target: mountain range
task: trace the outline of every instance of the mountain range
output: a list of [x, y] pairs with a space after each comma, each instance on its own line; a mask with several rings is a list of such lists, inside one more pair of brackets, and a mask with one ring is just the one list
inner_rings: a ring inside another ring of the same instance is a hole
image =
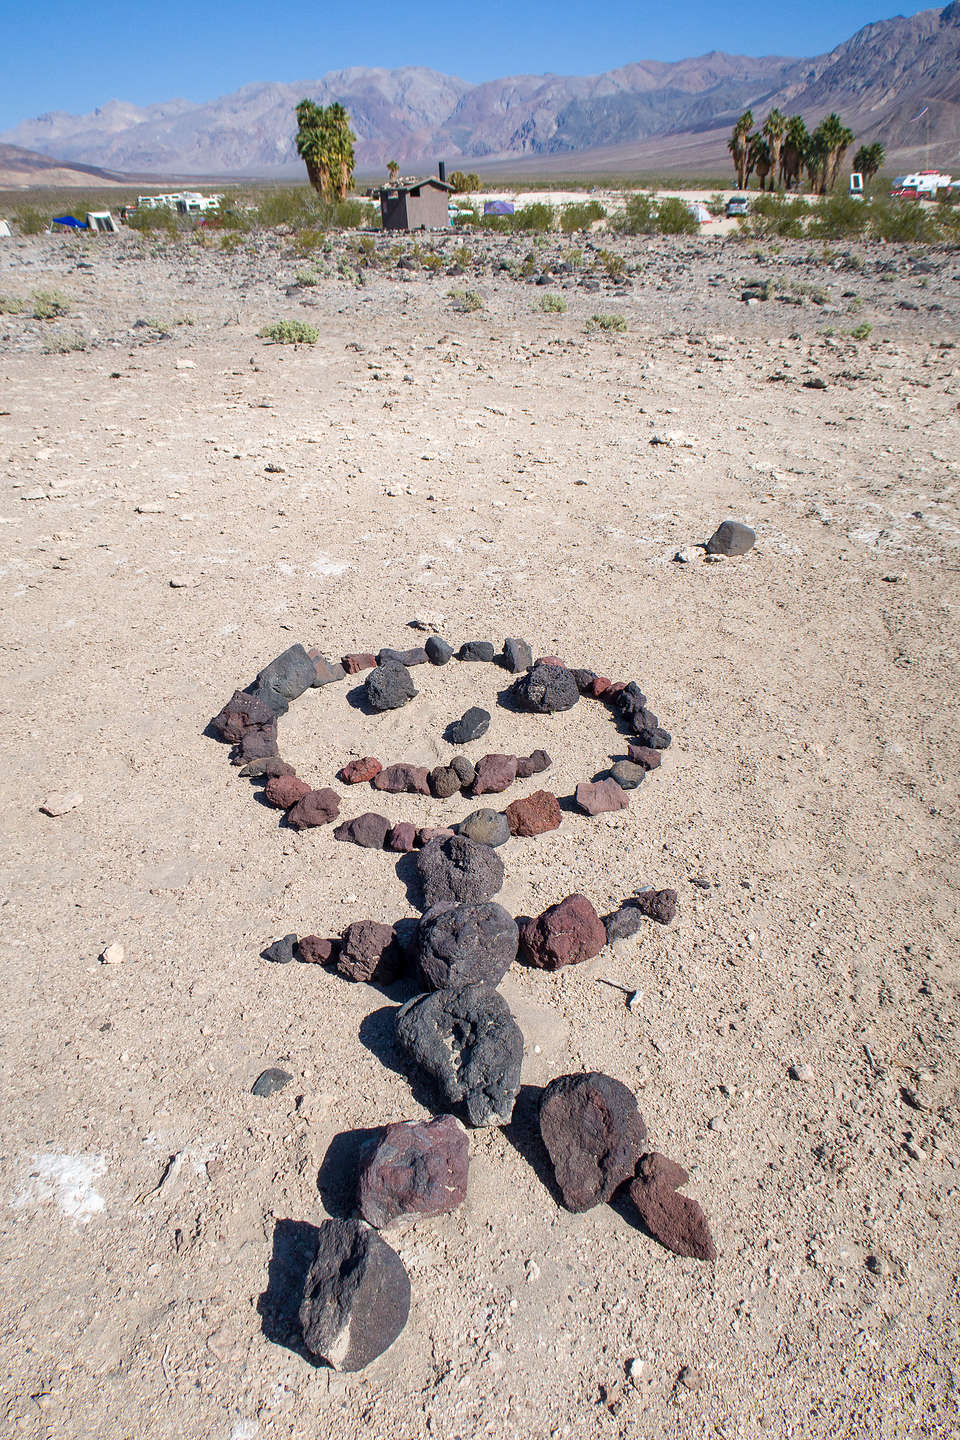
[[861, 142], [882, 141], [896, 166], [924, 160], [947, 167], [960, 161], [960, 0], [944, 7], [869, 24], [829, 53], [811, 58], [735, 56], [719, 52], [677, 62], [639, 61], [596, 76], [516, 76], [474, 84], [422, 67], [387, 69], [353, 67], [295, 83], [259, 83], [202, 104], [177, 99], [144, 107], [114, 100], [82, 117], [56, 111], [25, 121], [0, 136], [0, 141], [67, 162], [127, 173], [190, 176], [277, 176], [303, 174], [294, 146], [294, 107], [305, 95], [324, 105], [338, 99], [352, 116], [359, 174], [382, 174], [389, 159], [409, 170], [441, 158], [462, 168], [562, 171], [659, 167], [700, 172], [728, 163], [726, 140], [735, 117], [749, 105], [759, 120], [775, 105], [812, 123], [836, 109]]

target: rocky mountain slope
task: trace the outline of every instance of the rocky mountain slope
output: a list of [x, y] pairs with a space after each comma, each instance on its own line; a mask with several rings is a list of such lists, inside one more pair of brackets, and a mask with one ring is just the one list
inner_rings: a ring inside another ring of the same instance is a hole
[[8, 189], [29, 188], [36, 186], [65, 187], [89, 186], [93, 181], [99, 186], [123, 183], [122, 178], [97, 167], [75, 163], [64, 163], [47, 155], [12, 145], [0, 143], [0, 187]]
[[456, 164], [535, 158], [551, 167], [627, 163], [640, 152], [651, 168], [681, 151], [694, 168], [725, 159], [725, 129], [748, 103], [760, 116], [775, 104], [814, 121], [836, 108], [864, 140], [881, 139], [894, 156], [926, 151], [939, 164], [960, 155], [960, 0], [944, 8], [870, 24], [828, 54], [810, 59], [736, 57], [720, 52], [672, 63], [643, 61], [596, 76], [513, 76], [476, 85], [420, 66], [392, 70], [356, 67], [330, 73], [314, 81], [254, 84], [203, 105], [180, 100], [142, 108], [116, 100], [80, 118], [59, 111], [20, 123], [0, 140], [115, 170], [190, 175], [300, 173], [294, 148], [292, 110], [305, 94], [324, 104], [338, 99], [348, 108], [358, 140], [357, 155], [360, 172], [382, 171], [388, 158], [410, 167], [444, 156]]

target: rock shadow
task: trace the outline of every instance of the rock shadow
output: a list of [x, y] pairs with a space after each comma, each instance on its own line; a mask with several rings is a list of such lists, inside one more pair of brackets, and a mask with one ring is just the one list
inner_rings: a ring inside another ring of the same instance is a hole
[[317, 1188], [325, 1209], [330, 1216], [345, 1219], [355, 1215], [360, 1164], [363, 1154], [368, 1146], [382, 1138], [386, 1127], [380, 1126], [340, 1132], [331, 1141], [317, 1175]]
[[412, 851], [400, 855], [395, 866], [395, 872], [398, 878], [404, 886], [407, 900], [410, 905], [422, 912], [426, 907], [424, 901], [423, 890], [417, 863], [418, 852]]
[[365, 682], [346, 692], [345, 698], [348, 704], [354, 709], [369, 717], [374, 717], [381, 713], [370, 705], [367, 699]]
[[368, 1014], [361, 1023], [358, 1034], [361, 1043], [388, 1069], [404, 1077], [407, 1081], [415, 1101], [434, 1114], [450, 1112], [450, 1104], [442, 1103], [434, 1086], [428, 1077], [407, 1061], [396, 1040], [396, 1017], [399, 1006], [387, 1006]]
[[316, 1252], [318, 1240], [318, 1228], [307, 1222], [290, 1219], [280, 1219], [275, 1226], [266, 1288], [257, 1300], [257, 1312], [261, 1319], [261, 1328], [266, 1340], [288, 1349], [315, 1365], [317, 1361], [304, 1346], [299, 1316], [299, 1310], [307, 1274]]
[[539, 1121], [539, 1106], [543, 1087], [532, 1085], [521, 1085], [510, 1122], [502, 1128], [506, 1138], [518, 1153], [531, 1167], [559, 1206], [563, 1206], [562, 1196], [556, 1182], [552, 1163], [541, 1135]]

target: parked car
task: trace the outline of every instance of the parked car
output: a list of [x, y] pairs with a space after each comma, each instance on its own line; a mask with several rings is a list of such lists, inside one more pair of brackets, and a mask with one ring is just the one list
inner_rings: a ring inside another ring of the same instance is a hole
[[734, 195], [728, 201], [726, 205], [725, 213], [728, 218], [741, 216], [745, 216], [749, 214], [749, 199], [743, 195]]

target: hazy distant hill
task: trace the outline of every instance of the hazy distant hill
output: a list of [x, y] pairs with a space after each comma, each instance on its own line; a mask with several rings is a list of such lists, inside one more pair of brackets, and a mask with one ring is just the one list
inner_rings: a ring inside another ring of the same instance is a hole
[[16, 146], [0, 143], [0, 188], [8, 189], [27, 188], [38, 186], [61, 187], [88, 187], [95, 183], [97, 187], [123, 183], [122, 178], [97, 167], [65, 163], [46, 155]]
[[302, 174], [293, 145], [293, 108], [305, 94], [324, 104], [339, 99], [351, 114], [360, 171], [381, 172], [391, 158], [407, 169], [443, 158], [454, 164], [497, 163], [551, 171], [617, 167], [698, 169], [726, 167], [725, 138], [734, 117], [749, 103], [759, 120], [774, 103], [813, 122], [835, 108], [862, 140], [881, 139], [898, 163], [928, 154], [935, 164], [960, 162], [960, 0], [944, 8], [870, 24], [827, 55], [801, 60], [779, 57], [748, 58], [716, 52], [681, 62], [637, 62], [598, 76], [515, 76], [474, 85], [420, 66], [392, 70], [357, 67], [329, 73], [314, 81], [254, 84], [203, 105], [177, 100], [144, 108], [115, 100], [83, 117], [56, 112], [23, 122], [0, 139], [60, 158], [124, 172], [190, 175]]

